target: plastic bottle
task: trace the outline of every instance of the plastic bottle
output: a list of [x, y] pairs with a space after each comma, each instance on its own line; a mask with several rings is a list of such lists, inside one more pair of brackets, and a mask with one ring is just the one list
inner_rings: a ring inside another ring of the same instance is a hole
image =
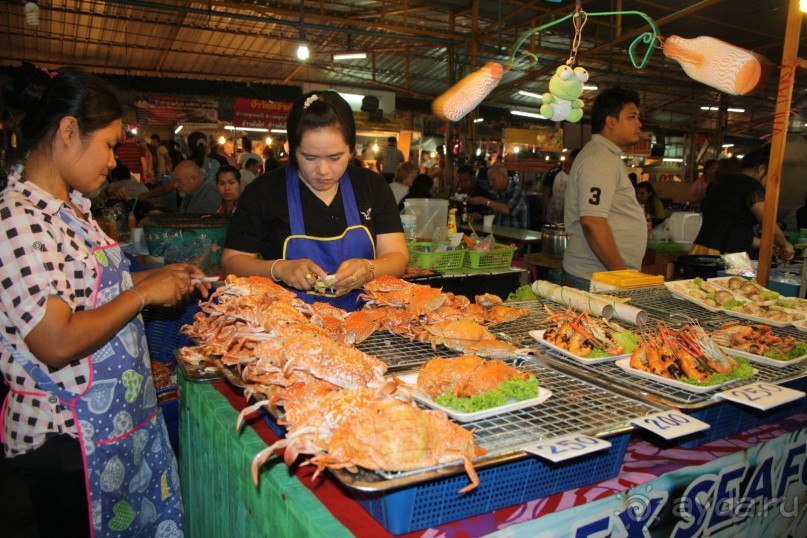
[[447, 235], [450, 241], [453, 236], [453, 234], [457, 233], [457, 228], [456, 215], [457, 209], [452, 207], [449, 211], [447, 226]]
[[415, 211], [406, 204], [401, 214], [401, 220], [405, 236], [407, 242], [416, 242], [416, 237], [415, 232], [417, 219]]

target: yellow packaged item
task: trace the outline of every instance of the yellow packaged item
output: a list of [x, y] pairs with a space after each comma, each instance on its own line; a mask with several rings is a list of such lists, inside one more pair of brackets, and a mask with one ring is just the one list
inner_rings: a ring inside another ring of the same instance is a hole
[[621, 288], [662, 285], [665, 278], [661, 275], [652, 275], [631, 269], [627, 270], [623, 270], [600, 272], [593, 273], [591, 278], [592, 282], [597, 282]]

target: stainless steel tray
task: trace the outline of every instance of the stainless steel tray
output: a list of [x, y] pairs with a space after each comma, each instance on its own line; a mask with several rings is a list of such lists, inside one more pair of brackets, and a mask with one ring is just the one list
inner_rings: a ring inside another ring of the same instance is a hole
[[417, 367], [436, 356], [449, 357], [461, 355], [441, 345], [434, 351], [431, 344], [411, 341], [403, 337], [384, 330], [375, 332], [368, 338], [354, 347], [360, 350], [374, 356], [386, 363], [388, 367], [388, 372], [394, 372]]
[[[569, 434], [583, 434], [606, 437], [631, 431], [633, 427], [628, 423], [631, 419], [660, 411], [662, 407], [622, 395], [555, 369], [554, 365], [540, 358], [517, 358], [514, 365], [537, 376], [541, 385], [552, 391], [552, 397], [539, 405], [472, 422], [462, 423], [463, 427], [473, 431], [475, 445], [488, 449], [488, 454], [474, 460], [474, 466], [478, 469], [531, 457], [519, 448], [526, 444]], [[396, 473], [360, 470], [356, 475], [339, 469], [330, 473], [347, 487], [363, 491], [380, 491], [409, 486], [464, 472], [461, 465], [453, 463], [419, 470]]]
[[177, 366], [181, 371], [185, 379], [190, 382], [197, 383], [208, 383], [214, 380], [222, 378], [222, 376], [218, 369], [205, 364], [195, 365], [179, 359], [178, 355], [179, 349], [174, 349], [174, 355], [176, 359]]

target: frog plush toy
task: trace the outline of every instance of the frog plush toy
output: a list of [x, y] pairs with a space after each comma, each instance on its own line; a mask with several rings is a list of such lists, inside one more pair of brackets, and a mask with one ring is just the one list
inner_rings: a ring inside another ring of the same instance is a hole
[[555, 121], [579, 122], [583, 115], [583, 101], [578, 98], [583, 93], [583, 85], [588, 79], [588, 72], [582, 67], [571, 68], [567, 65], [561, 65], [550, 80], [549, 85], [550, 92], [543, 94], [543, 104], [539, 112], [546, 118]]

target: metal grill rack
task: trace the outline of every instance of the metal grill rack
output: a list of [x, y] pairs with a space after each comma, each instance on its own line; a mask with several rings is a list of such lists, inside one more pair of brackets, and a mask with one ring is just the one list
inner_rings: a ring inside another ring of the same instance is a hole
[[418, 367], [425, 362], [437, 356], [449, 357], [457, 356], [461, 354], [439, 345], [436, 352], [429, 343], [411, 341], [401, 336], [385, 331], [376, 331], [364, 341], [354, 347], [360, 350], [374, 356], [387, 364], [389, 372], [399, 371]]
[[[488, 454], [474, 462], [477, 468], [523, 458], [526, 454], [519, 448], [527, 444], [569, 434], [583, 434], [605, 436], [631, 431], [629, 420], [659, 411], [663, 408], [611, 391], [553, 368], [542, 365], [542, 359], [518, 358], [513, 364], [523, 371], [535, 374], [542, 386], [552, 391], [552, 397], [539, 405], [472, 422], [461, 423], [463, 427], [474, 432], [474, 444], [488, 450]], [[397, 472], [378, 472], [360, 471], [358, 475], [340, 472], [335, 473], [339, 479], [353, 487], [365, 490], [381, 490], [409, 485], [432, 479], [440, 469], [457, 468], [457, 464], [448, 464], [415, 471]]]
[[648, 379], [631, 375], [621, 369], [612, 362], [584, 365], [554, 350], [544, 348], [544, 354], [577, 374], [622, 392], [627, 392], [634, 396], [649, 399], [660, 405], [676, 407], [689, 410], [698, 409], [716, 403], [713, 399], [714, 394], [734, 386], [740, 386], [756, 381], [762, 381], [774, 383], [781, 383], [804, 377], [807, 373], [804, 366], [800, 365], [777, 368], [757, 363], [752, 363], [757, 372], [753, 379], [740, 380], [709, 393], [694, 393]]

